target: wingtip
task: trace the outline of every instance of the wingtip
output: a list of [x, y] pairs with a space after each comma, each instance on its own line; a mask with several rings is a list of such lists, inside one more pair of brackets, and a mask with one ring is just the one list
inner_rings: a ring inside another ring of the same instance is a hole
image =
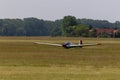
[[40, 44], [37, 42], [32, 42], [35, 44]]

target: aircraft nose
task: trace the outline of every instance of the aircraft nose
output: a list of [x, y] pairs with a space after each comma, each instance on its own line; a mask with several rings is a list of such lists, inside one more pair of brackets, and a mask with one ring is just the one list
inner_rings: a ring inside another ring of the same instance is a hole
[[66, 44], [61, 45], [65, 48], [67, 47]]

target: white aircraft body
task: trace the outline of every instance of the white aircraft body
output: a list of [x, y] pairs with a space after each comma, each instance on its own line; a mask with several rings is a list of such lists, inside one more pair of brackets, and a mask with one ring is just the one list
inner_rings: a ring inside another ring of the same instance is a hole
[[74, 44], [70, 42], [66, 42], [63, 44], [57, 44], [47, 43], [37, 42], [33, 42], [37, 44], [49, 45], [54, 46], [58, 46], [66, 48], [71, 48], [80, 47], [81, 48], [85, 46], [91, 46], [100, 45], [100, 43], [96, 43], [88, 44], [83, 44], [81, 39], [78, 44]]

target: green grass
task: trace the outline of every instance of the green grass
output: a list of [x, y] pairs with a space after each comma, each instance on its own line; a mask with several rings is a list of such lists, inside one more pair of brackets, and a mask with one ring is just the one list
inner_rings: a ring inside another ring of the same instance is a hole
[[120, 78], [120, 72], [119, 74], [120, 70], [119, 68], [103, 68], [99, 69], [92, 67], [86, 67], [82, 68], [74, 67], [54, 67], [56, 66], [52, 67], [42, 67], [20, 66], [15, 67], [13, 66], [5, 66], [3, 67], [4, 66], [0, 67], [0, 79], [3, 80], [119, 80]]
[[68, 37], [70, 38], [62, 37], [13, 37], [0, 37], [0, 80], [49, 80], [119, 80], [120, 78], [120, 51], [120, 39], [116, 39], [108, 38], [110, 39], [98, 38], [81, 38], [83, 39], [83, 43], [102, 43], [102, 45], [94, 46], [90, 46], [82, 48], [79, 48], [65, 49], [61, 47], [57, 47], [45, 45], [38, 45], [33, 43], [36, 42], [45, 42], [58, 43], [62, 43], [66, 41], [70, 41], [74, 43], [78, 43], [79, 38], [74, 38]]

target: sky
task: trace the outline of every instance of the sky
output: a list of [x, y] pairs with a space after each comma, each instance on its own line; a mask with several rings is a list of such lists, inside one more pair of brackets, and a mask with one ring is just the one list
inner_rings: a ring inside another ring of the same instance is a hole
[[0, 0], [0, 17], [1, 19], [8, 18], [20, 18], [35, 17], [41, 19], [47, 20], [51, 20], [62, 19], [64, 16], [71, 15], [81, 19], [82, 18], [102, 20], [107, 20], [111, 22], [120, 21], [120, 0]]

